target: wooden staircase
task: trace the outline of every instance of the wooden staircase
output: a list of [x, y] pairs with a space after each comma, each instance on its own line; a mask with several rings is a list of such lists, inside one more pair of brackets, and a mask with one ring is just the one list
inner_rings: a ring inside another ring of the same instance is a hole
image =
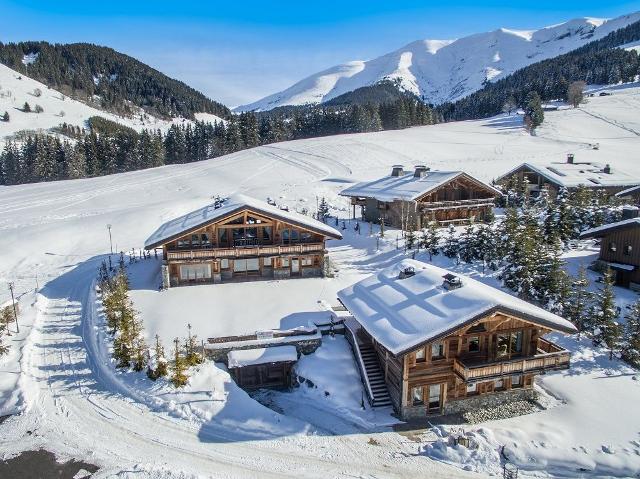
[[360, 371], [361, 377], [369, 402], [372, 407], [387, 407], [392, 406], [391, 400], [377, 355], [370, 340], [366, 334], [355, 320], [348, 320], [344, 322], [346, 327], [345, 331], [347, 338], [351, 345], [357, 363]]

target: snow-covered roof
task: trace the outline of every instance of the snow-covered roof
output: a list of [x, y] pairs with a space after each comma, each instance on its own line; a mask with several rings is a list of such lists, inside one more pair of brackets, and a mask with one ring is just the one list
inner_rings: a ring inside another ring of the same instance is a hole
[[246, 366], [264, 364], [282, 362], [294, 362], [298, 360], [296, 346], [281, 346], [252, 349], [236, 350], [230, 351], [227, 355], [229, 368], [237, 368]]
[[598, 238], [604, 236], [610, 232], [616, 230], [623, 229], [640, 226], [640, 218], [636, 217], [627, 219], [613, 223], [606, 224], [601, 226], [589, 229], [581, 233], [580, 236], [581, 239], [594, 238]]
[[[493, 312], [501, 312], [519, 317], [551, 329], [568, 333], [578, 332], [568, 320], [502, 291], [465, 276], [457, 275], [462, 281], [462, 287], [447, 290], [443, 286], [443, 276], [450, 271], [411, 259], [406, 259], [338, 292], [338, 297], [368, 333], [393, 354], [402, 354], [422, 344], [442, 337]], [[415, 275], [399, 280], [399, 273], [409, 267], [415, 268]]]
[[590, 162], [554, 162], [546, 164], [538, 164], [524, 163], [520, 165], [499, 177], [497, 181], [505, 179], [509, 177], [519, 170], [525, 168], [542, 176], [551, 182], [560, 186], [568, 188], [574, 188], [582, 185], [593, 188], [610, 187], [623, 187], [632, 186], [640, 184], [640, 178], [637, 177], [613, 167], [610, 168], [610, 173], [605, 172], [606, 165], [600, 163]]
[[245, 195], [237, 194], [232, 196], [221, 206], [210, 204], [201, 208], [174, 219], [168, 221], [159, 227], [145, 242], [145, 248], [149, 249], [168, 242], [192, 231], [246, 209], [286, 222], [290, 224], [303, 227], [315, 232], [337, 239], [342, 239], [341, 233], [329, 226], [319, 221], [296, 212], [282, 210], [263, 201]]
[[480, 181], [461, 171], [428, 171], [422, 176], [415, 177], [412, 171], [400, 176], [388, 176], [371, 181], [358, 183], [350, 187], [343, 190], [340, 194], [341, 196], [374, 198], [380, 201], [409, 200], [415, 200], [424, 195], [462, 175], [474, 181], [499, 195], [499, 191], [495, 189], [491, 186]]
[[623, 198], [632, 195], [637, 192], [640, 191], [640, 185], [638, 185], [621, 191], [615, 194], [616, 197]]

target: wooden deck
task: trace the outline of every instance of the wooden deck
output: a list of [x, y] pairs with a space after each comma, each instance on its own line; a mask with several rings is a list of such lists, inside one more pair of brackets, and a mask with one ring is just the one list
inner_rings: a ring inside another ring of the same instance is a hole
[[567, 369], [570, 365], [570, 352], [551, 342], [540, 338], [538, 347], [538, 351], [534, 356], [512, 359], [498, 362], [486, 363], [487, 362], [475, 363], [461, 360], [456, 358], [453, 365], [454, 372], [462, 379], [466, 381], [472, 381], [482, 379], [488, 379], [513, 374], [521, 374], [529, 372], [541, 372], [549, 370]]
[[266, 245], [246, 247], [211, 248], [199, 249], [177, 250], [167, 250], [167, 260], [183, 260], [206, 259], [229, 258], [236, 258], [262, 256], [278, 256], [284, 254], [304, 254], [324, 251], [324, 245], [321, 243], [302, 243], [304, 244], [286, 245]]

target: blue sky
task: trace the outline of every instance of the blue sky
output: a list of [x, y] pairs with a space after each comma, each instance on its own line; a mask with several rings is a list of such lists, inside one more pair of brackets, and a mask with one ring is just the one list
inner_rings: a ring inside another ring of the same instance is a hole
[[640, 10], [640, 1], [538, 0], [499, 1], [495, 0], [444, 2], [404, 0], [400, 2], [371, 0], [365, 1], [257, 1], [249, 0], [196, 2], [191, 0], [165, 1], [108, 0], [103, 2], [69, 1], [16, 1], [0, 0], [0, 41], [43, 40], [54, 42], [90, 42], [109, 46], [135, 57], [173, 77], [183, 80], [213, 98], [232, 106], [251, 101], [284, 88], [303, 77], [342, 62], [358, 59], [369, 59], [396, 49], [416, 39], [449, 39], [503, 27], [519, 29], [536, 28], [581, 16], [612, 17]]

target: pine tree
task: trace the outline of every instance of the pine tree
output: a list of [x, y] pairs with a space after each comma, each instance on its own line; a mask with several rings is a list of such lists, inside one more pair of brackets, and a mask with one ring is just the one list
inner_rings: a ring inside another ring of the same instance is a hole
[[172, 383], [176, 388], [185, 386], [188, 381], [188, 377], [186, 373], [187, 366], [186, 366], [184, 358], [181, 356], [180, 352], [179, 339], [175, 337], [174, 342], [174, 360], [171, 369], [171, 377], [170, 379]]
[[409, 222], [407, 230], [405, 234], [405, 245], [406, 249], [411, 250], [418, 244], [418, 241], [413, 222]]
[[159, 335], [156, 334], [156, 342], [154, 350], [154, 358], [155, 366], [152, 370], [153, 379], [166, 376], [168, 373], [168, 368], [164, 347], [161, 342]]
[[2, 117], [2, 121], [7, 122], [11, 121], [10, 120], [9, 112], [5, 111]]
[[442, 249], [442, 253], [449, 258], [453, 258], [457, 256], [459, 252], [459, 242], [454, 225], [450, 225], [448, 229], [444, 244]]
[[612, 271], [608, 268], [605, 272], [603, 278], [603, 286], [597, 294], [596, 301], [594, 308], [594, 321], [593, 340], [595, 345], [604, 344], [609, 350], [609, 358], [613, 360], [613, 353], [619, 350], [622, 331], [620, 325], [617, 321], [618, 315], [613, 288], [614, 281]]
[[564, 317], [573, 323], [578, 330], [578, 337], [585, 328], [589, 326], [588, 321], [589, 312], [592, 308], [593, 294], [589, 290], [590, 283], [588, 279], [586, 268], [582, 264], [579, 269], [577, 277], [573, 278], [570, 293], [567, 304], [563, 313]]
[[524, 119], [525, 123], [530, 130], [534, 130], [544, 122], [544, 112], [542, 108], [542, 102], [540, 96], [537, 92], [533, 91], [526, 96], [523, 109], [525, 114]]
[[434, 221], [428, 223], [426, 229], [423, 229], [422, 234], [420, 239], [420, 243], [421, 247], [427, 251], [429, 255], [429, 261], [432, 261], [433, 257], [439, 253], [439, 245], [440, 237], [437, 225]]
[[468, 263], [472, 263], [474, 260], [479, 258], [478, 253], [476, 249], [476, 235], [474, 225], [471, 224], [466, 227], [459, 240], [459, 252], [460, 258], [463, 262]]
[[23, 106], [23, 110], [22, 111], [26, 113], [30, 113], [31, 112], [31, 108], [28, 102], [25, 102]]
[[328, 203], [327, 203], [325, 198], [323, 197], [318, 207], [317, 215], [317, 219], [321, 221], [325, 222], [327, 217], [329, 214], [329, 208]]
[[9, 350], [8, 346], [4, 344], [4, 337], [8, 330], [8, 325], [12, 318], [12, 314], [9, 307], [4, 308], [0, 309], [0, 356], [7, 354]]
[[202, 357], [197, 351], [197, 336], [191, 334], [191, 324], [188, 324], [188, 334], [187, 339], [184, 346], [185, 354], [184, 358], [187, 366], [194, 366], [200, 364], [202, 361]]
[[640, 367], [640, 300], [638, 300], [628, 307], [628, 311], [625, 316], [626, 322], [624, 329], [624, 339], [622, 353], [623, 359], [635, 367]]

